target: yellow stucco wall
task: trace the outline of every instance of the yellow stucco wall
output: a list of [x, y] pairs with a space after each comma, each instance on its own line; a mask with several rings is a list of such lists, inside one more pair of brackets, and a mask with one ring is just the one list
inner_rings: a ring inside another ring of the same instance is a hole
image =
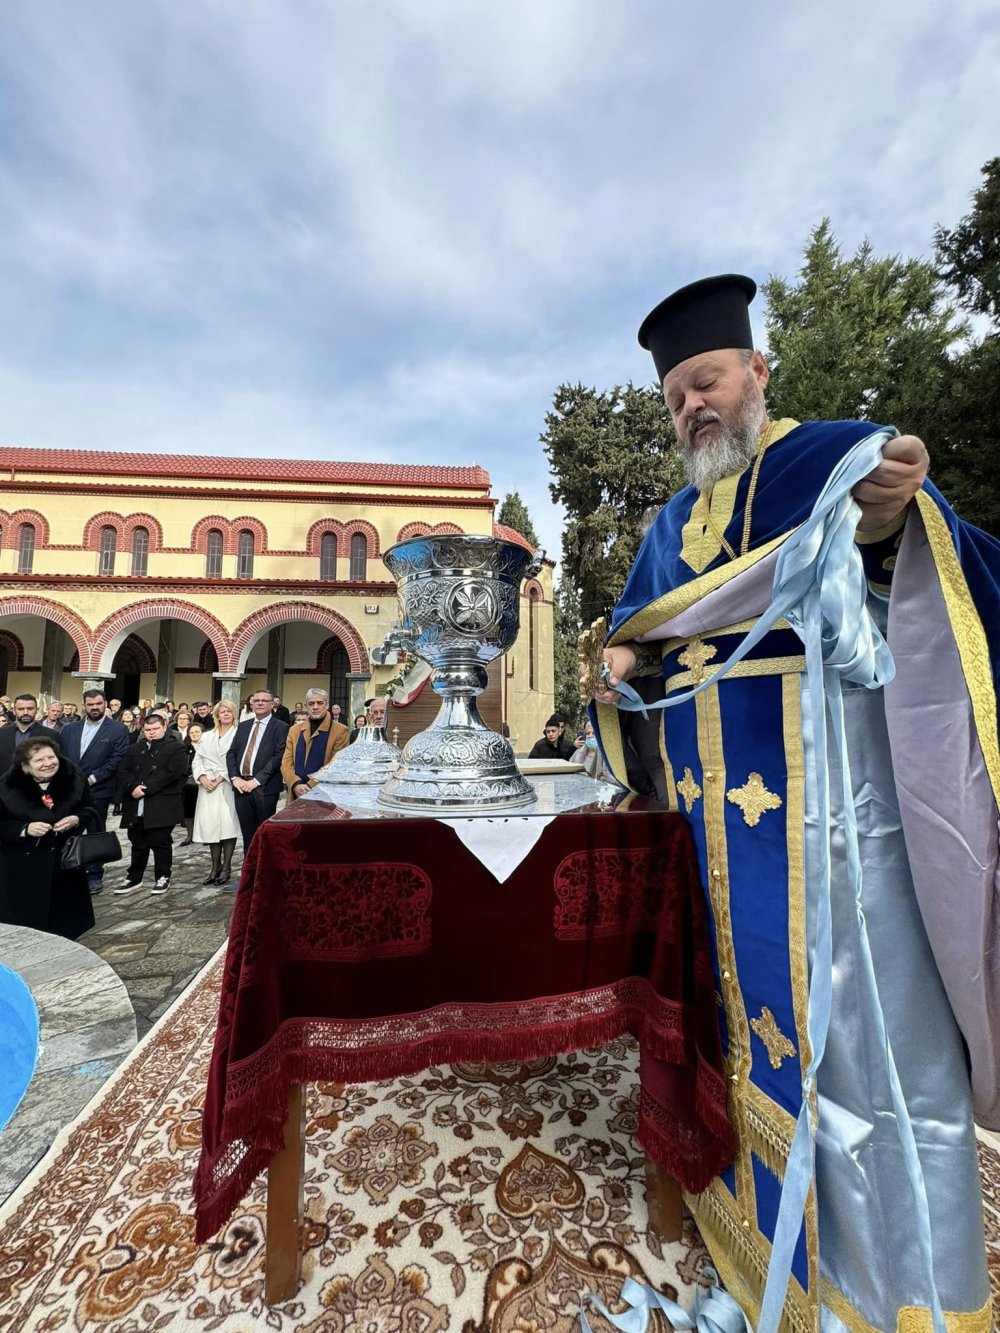
[[[8, 514], [36, 510], [48, 523], [48, 542], [38, 530], [31, 575], [18, 575], [17, 525], [4, 522], [0, 550], [0, 629], [14, 625], [10, 610], [20, 599], [37, 599], [54, 610], [63, 607], [82, 624], [87, 647], [100, 627], [143, 603], [163, 603], [212, 617], [227, 640], [253, 612], [290, 609], [289, 622], [303, 619], [289, 604], [309, 604], [321, 619], [334, 613], [353, 629], [366, 649], [379, 643], [398, 618], [395, 589], [381, 558], [369, 550], [365, 585], [350, 586], [349, 539], [339, 543], [336, 585], [319, 581], [319, 556], [306, 554], [306, 537], [314, 523], [331, 519], [345, 527], [361, 519], [373, 526], [383, 553], [407, 524], [453, 525], [463, 531], [486, 535], [492, 533], [492, 507], [486, 487], [460, 490], [424, 484], [337, 486], [351, 497], [331, 499], [310, 482], [233, 481], [104, 475], [96, 468], [53, 476], [16, 468], [14, 481], [0, 481], [0, 507]], [[552, 707], [552, 571], [547, 565], [537, 579], [545, 594], [536, 611], [536, 689], [528, 689], [527, 624], [507, 661], [506, 716], [519, 750], [531, 747]], [[85, 528], [93, 518], [108, 513], [120, 516], [147, 515], [160, 525], [164, 550], [159, 550], [152, 531], [146, 578], [132, 578], [128, 540], [119, 540], [113, 577], [98, 576], [98, 551], [83, 548]], [[213, 515], [239, 526], [238, 519], [254, 519], [266, 528], [266, 550], [256, 543], [252, 580], [236, 581], [237, 555], [224, 553], [221, 579], [205, 581], [205, 554], [190, 549], [195, 525]], [[328, 680], [305, 656], [285, 680], [284, 699], [290, 706], [313, 685], [326, 687]], [[174, 677], [174, 700], [211, 697], [214, 683], [210, 675], [191, 670], [197, 660], [178, 663], [190, 668]], [[25, 670], [8, 672], [7, 693], [39, 689], [40, 650], [25, 651]], [[239, 687], [242, 696], [266, 682], [266, 658], [261, 658], [264, 629], [250, 655], [251, 665]], [[83, 681], [65, 669], [54, 690], [65, 701], [80, 702]], [[159, 615], [125, 627], [129, 633], [140, 631], [155, 655]], [[370, 698], [397, 672], [395, 667], [374, 668], [363, 692]], [[156, 675], [142, 674], [139, 696], [155, 696]], [[109, 671], [116, 646], [113, 641], [93, 668]], [[276, 492], [248, 498], [237, 491]], [[73, 655], [68, 643], [64, 663]], [[170, 494], [150, 493], [168, 487]]]

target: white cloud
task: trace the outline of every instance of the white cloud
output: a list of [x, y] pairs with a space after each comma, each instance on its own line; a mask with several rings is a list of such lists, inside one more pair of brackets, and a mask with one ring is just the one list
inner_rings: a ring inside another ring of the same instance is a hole
[[997, 151], [1000, 30], [989, 0], [955, 0], [945, 22], [905, 0], [846, 0], [831, 8], [586, 0], [510, 0], [506, 5], [308, 0], [217, 0], [196, 5], [17, 0], [7, 7], [0, 63], [0, 208], [0, 318], [8, 335], [0, 378], [2, 434], [14, 443], [477, 462], [491, 469], [498, 493], [518, 488], [555, 538], [538, 435], [553, 388], [563, 379], [608, 384], [652, 374], [633, 337], [643, 313], [673, 285], [706, 271], [794, 272], [808, 230], [827, 214], [847, 250], [867, 235], [878, 252], [927, 253], [933, 227], [965, 212], [982, 163]]

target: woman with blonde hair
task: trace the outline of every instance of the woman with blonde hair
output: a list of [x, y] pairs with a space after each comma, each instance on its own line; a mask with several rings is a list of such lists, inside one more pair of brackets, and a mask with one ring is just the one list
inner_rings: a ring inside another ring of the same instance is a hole
[[212, 861], [211, 874], [202, 882], [206, 885], [227, 885], [231, 878], [231, 865], [238, 829], [233, 793], [227, 767], [227, 753], [234, 740], [237, 720], [235, 705], [223, 699], [213, 709], [214, 728], [204, 733], [192, 760], [191, 773], [199, 787], [194, 819], [193, 841], [209, 844]]

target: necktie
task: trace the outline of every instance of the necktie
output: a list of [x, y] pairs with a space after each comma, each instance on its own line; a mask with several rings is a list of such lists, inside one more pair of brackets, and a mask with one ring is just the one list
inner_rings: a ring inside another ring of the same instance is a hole
[[261, 724], [258, 719], [253, 727], [248, 745], [245, 752], [241, 768], [241, 776], [248, 779], [252, 777], [252, 762], [257, 742], [258, 732]]

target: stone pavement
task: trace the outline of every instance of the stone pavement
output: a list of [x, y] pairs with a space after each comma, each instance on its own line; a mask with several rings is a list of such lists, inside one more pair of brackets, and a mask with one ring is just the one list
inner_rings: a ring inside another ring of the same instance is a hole
[[[138, 1037], [141, 1041], [152, 1025], [176, 999], [226, 939], [235, 894], [219, 887], [201, 885], [211, 868], [208, 847], [197, 843], [181, 848], [185, 832], [181, 826], [174, 833], [174, 862], [170, 889], [165, 895], [155, 896], [149, 893], [154, 880], [151, 858], [143, 888], [125, 896], [114, 896], [111, 889], [124, 881], [129, 853], [127, 836], [121, 833], [125, 860], [105, 867], [105, 889], [93, 899], [96, 925], [78, 941], [106, 960], [124, 982], [135, 1011]], [[237, 840], [231, 888], [235, 888], [242, 859], [242, 842]], [[117, 829], [118, 819], [109, 818], [108, 829]]]

